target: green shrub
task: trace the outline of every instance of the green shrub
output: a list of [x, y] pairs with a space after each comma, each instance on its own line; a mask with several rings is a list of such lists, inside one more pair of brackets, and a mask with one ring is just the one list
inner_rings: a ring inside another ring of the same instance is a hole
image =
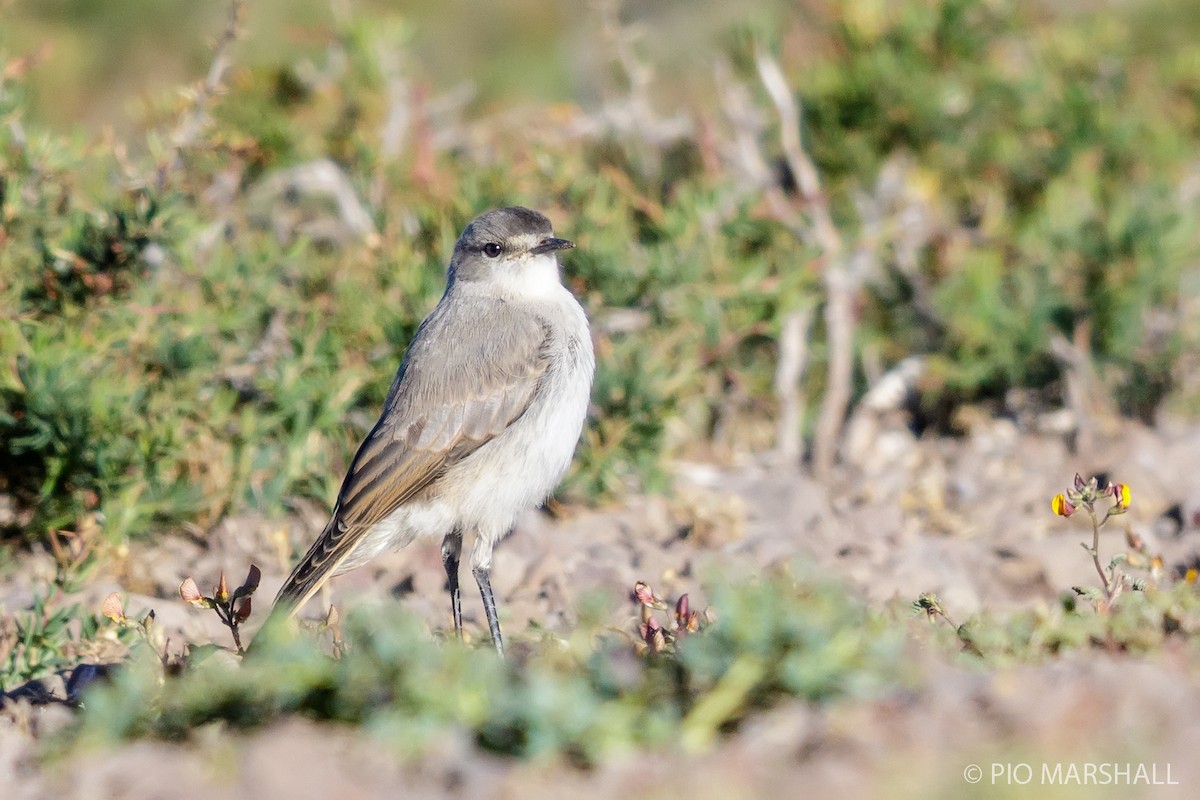
[[674, 741], [699, 748], [754, 709], [791, 696], [824, 703], [872, 694], [904, 677], [897, 656], [904, 648], [898, 627], [866, 609], [839, 587], [776, 579], [741, 586], [727, 585], [713, 595], [720, 607], [718, 621], [681, 641], [678, 655], [635, 656], [631, 639], [607, 631], [580, 629], [563, 640], [549, 635], [519, 644], [511, 661], [501, 663], [489, 649], [473, 650], [453, 641], [435, 642], [411, 618], [394, 608], [353, 612], [343, 628], [344, 656], [328, 658], [308, 637], [258, 640], [241, 665], [193, 656], [193, 666], [180, 677], [160, 682], [161, 665], [151, 653], [121, 673], [112, 687], [99, 686], [87, 695], [80, 734], [85, 740], [112, 741], [114, 737], [148, 735], [182, 739], [202, 724], [220, 720], [237, 727], [257, 727], [286, 714], [365, 725], [405, 751], [419, 750], [451, 731], [466, 730], [486, 749], [523, 758], [568, 755], [590, 760], [611, 752]]
[[[728, 141], [655, 141], [609, 128], [591, 136], [544, 135], [516, 142], [503, 123], [504, 100], [485, 97], [445, 123], [461, 146], [418, 157], [415, 144], [393, 159], [379, 152], [376, 134], [389, 111], [379, 51], [414, 43], [409, 28], [352, 14], [335, 25], [327, 73], [314, 74], [312, 43], [239, 55], [211, 109], [212, 126], [176, 160], [167, 144], [181, 106], [121, 153], [49, 131], [34, 117], [19, 73], [0, 87], [0, 110], [22, 126], [0, 125], [4, 243], [0, 250], [0, 304], [16, 312], [0, 322], [0, 491], [17, 497], [30, 540], [54, 526], [68, 528], [97, 503], [113, 536], [186, 520], [204, 526], [230, 510], [278, 512], [297, 494], [330, 503], [349, 455], [372, 421], [408, 340], [441, 292], [446, 259], [461, 226], [484, 207], [518, 202], [542, 208], [579, 247], [564, 258], [564, 273], [596, 324], [599, 365], [591, 420], [566, 491], [579, 499], [665, 486], [670, 459], [709, 451], [712, 438], [737, 451], [772, 445], [776, 339], [786, 313], [821, 306], [823, 262], [735, 174], [712, 162]], [[1124, 412], [1148, 418], [1178, 391], [1178, 359], [1198, 345], [1186, 320], [1200, 200], [1185, 189], [1200, 127], [1194, 72], [1200, 20], [1185, 5], [1166, 2], [1098, 14], [1070, 13], [1014, 0], [898, 4], [842, 2], [754, 17], [754, 40], [745, 25], [724, 38], [738, 75], [767, 121], [777, 116], [758, 89], [747, 45], [775, 43], [803, 108], [803, 133], [849, 248], [863, 229], [856, 199], [873, 194], [886, 166], [895, 167], [925, 230], [911, 260], [900, 263], [897, 240], [910, 223], [887, 208], [876, 271], [858, 302], [857, 345], [883, 368], [917, 352], [931, 356], [926, 405], [942, 410], [1021, 387], [1056, 391], [1063, 371], [1050, 346], [1055, 336], [1084, 342]], [[328, 203], [297, 204], [287, 196], [251, 208], [252, 191], [269, 172], [332, 156], [377, 228], [365, 241], [333, 243], [311, 224], [333, 222]], [[818, 312], [811, 337], [806, 406], [824, 389], [825, 334]], [[710, 94], [680, 100], [717, 138], [726, 135]], [[696, 81], [665, 68], [655, 76], [667, 88]], [[777, 159], [774, 130], [760, 137], [763, 159]]]

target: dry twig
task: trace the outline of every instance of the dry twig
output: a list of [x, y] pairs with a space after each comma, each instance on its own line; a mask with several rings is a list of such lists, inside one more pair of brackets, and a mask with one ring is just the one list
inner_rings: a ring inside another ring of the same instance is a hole
[[777, 111], [781, 132], [781, 145], [789, 168], [795, 178], [803, 203], [803, 216], [807, 221], [801, 226], [792, 226], [802, 238], [817, 247], [823, 260], [822, 278], [826, 292], [824, 314], [829, 354], [826, 386], [813, 444], [813, 467], [818, 476], [827, 476], [832, 468], [851, 395], [854, 359], [855, 303], [873, 249], [860, 245], [851, 262], [845, 260], [843, 238], [834, 223], [816, 166], [804, 149], [800, 134], [801, 126], [800, 111], [777, 60], [760, 46], [755, 49], [755, 61], [759, 76]]
[[166, 157], [160, 165], [157, 176], [156, 185], [160, 190], [165, 187], [168, 177], [181, 166], [183, 153], [193, 146], [209, 121], [209, 111], [212, 99], [221, 91], [226, 73], [232, 61], [231, 51], [240, 34], [244, 0], [230, 0], [224, 28], [215, 45], [213, 58], [206, 76], [194, 94], [190, 106], [184, 114], [171, 138], [171, 146]]
[[813, 317], [812, 309], [804, 308], [787, 314], [780, 336], [778, 362], [775, 375], [774, 388], [780, 407], [777, 437], [777, 453], [785, 463], [795, 464], [801, 456], [801, 428], [804, 412], [804, 399], [799, 385], [808, 364], [808, 339]]

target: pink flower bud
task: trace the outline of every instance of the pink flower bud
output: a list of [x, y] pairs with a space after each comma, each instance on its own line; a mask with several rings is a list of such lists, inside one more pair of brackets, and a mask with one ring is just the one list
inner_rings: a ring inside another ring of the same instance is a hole
[[689, 615], [689, 595], [686, 593], [679, 597], [675, 609], [675, 619], [677, 627], [685, 627], [685, 623]]

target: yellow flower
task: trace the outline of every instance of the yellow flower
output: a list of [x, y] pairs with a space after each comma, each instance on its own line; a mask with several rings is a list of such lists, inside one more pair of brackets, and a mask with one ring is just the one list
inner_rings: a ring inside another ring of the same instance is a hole
[[1059, 516], [1068, 517], [1074, 513], [1075, 507], [1069, 502], [1064, 494], [1060, 493], [1052, 498], [1051, 506], [1054, 513]]
[[1122, 509], [1128, 508], [1131, 502], [1131, 494], [1129, 486], [1123, 483], [1114, 484], [1112, 491], [1118, 507]]

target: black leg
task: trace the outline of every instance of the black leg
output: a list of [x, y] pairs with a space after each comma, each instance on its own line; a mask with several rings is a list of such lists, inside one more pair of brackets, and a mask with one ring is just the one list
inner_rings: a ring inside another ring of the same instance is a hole
[[493, 643], [500, 657], [504, 657], [503, 643], [492, 589], [490, 585], [489, 572], [486, 568], [477, 567], [472, 570], [480, 589]]
[[455, 530], [445, 536], [442, 543], [441, 550], [443, 565], [447, 575], [448, 587], [451, 598], [453, 622], [457, 639], [462, 640], [462, 629], [461, 600], [459, 582], [459, 568], [463, 534], [461, 530]]

